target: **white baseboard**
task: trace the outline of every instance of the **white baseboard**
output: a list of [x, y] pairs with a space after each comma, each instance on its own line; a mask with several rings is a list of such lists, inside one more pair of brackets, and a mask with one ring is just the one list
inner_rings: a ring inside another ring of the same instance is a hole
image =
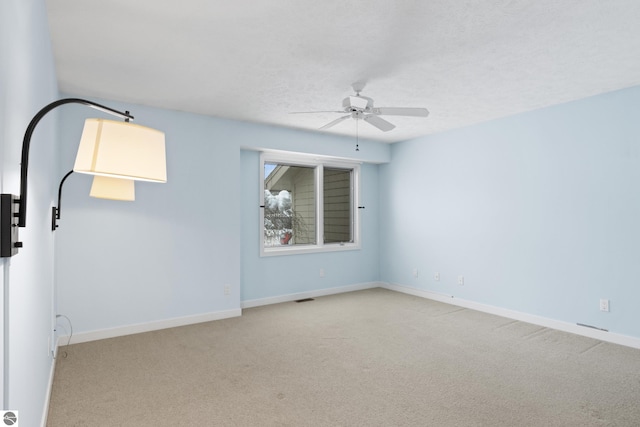
[[[75, 344], [116, 337], [193, 324], [241, 316], [241, 309], [234, 309], [229, 310], [182, 317], [105, 329], [79, 333], [74, 334], [71, 338], [69, 344]], [[241, 308], [247, 308], [260, 306], [303, 299], [374, 288], [383, 286], [378, 282], [372, 282], [345, 286], [277, 296], [260, 299], [249, 300], [241, 302]], [[66, 345], [69, 337], [62, 335], [58, 337], [58, 345]]]
[[382, 287], [382, 283], [378, 282], [371, 282], [359, 284], [314, 290], [297, 293], [281, 295], [277, 296], [257, 299], [247, 300], [241, 302], [241, 306], [243, 309], [248, 308], [293, 301], [308, 298], [312, 298], [336, 294]]
[[[194, 324], [224, 319], [241, 316], [241, 309], [228, 310], [162, 320], [106, 329], [92, 331], [75, 334], [71, 337], [70, 344], [74, 344], [128, 335]], [[69, 336], [59, 336], [58, 343], [66, 344]]]
[[507, 309], [463, 299], [457, 298], [453, 296], [414, 288], [401, 285], [386, 283], [381, 283], [380, 287], [391, 290], [437, 301], [504, 317], [538, 325], [562, 331], [597, 339], [603, 341], [635, 348], [640, 349], [640, 338], [623, 335], [591, 328], [553, 319]]
[[[41, 427], [46, 427], [47, 423], [49, 406], [51, 396], [54, 377], [55, 370], [56, 366], [56, 359], [51, 359], [51, 365], [49, 379], [47, 387], [47, 393], [46, 393], [44, 405], [41, 422]], [[56, 347], [57, 349], [57, 344]]]

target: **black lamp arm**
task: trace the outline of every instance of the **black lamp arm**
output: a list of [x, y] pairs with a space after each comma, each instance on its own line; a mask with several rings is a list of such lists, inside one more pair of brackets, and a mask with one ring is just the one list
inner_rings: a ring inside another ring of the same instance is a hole
[[57, 220], [61, 218], [61, 208], [62, 190], [65, 180], [75, 171], [71, 170], [63, 177], [59, 185], [58, 193], [57, 206], [52, 207], [52, 231], [55, 231], [58, 227]]
[[127, 121], [135, 118], [128, 112], [122, 112], [91, 101], [77, 98], [65, 98], [53, 102], [42, 108], [32, 119], [28, 126], [24, 136], [22, 148], [20, 184], [19, 211], [19, 216], [18, 227], [25, 227], [26, 221], [27, 189], [27, 176], [29, 157], [29, 151], [32, 134], [36, 126], [43, 117], [49, 112], [55, 108], [62, 105], [72, 103], [82, 104], [87, 106], [104, 112], [110, 114], [124, 118]]

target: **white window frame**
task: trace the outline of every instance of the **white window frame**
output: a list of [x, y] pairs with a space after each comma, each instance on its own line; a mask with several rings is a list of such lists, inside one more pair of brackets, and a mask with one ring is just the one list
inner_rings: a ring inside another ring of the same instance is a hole
[[[360, 163], [332, 157], [283, 152], [271, 152], [265, 151], [260, 154], [260, 227], [259, 244], [261, 257], [287, 255], [355, 250], [361, 249], [360, 221], [360, 179], [361, 167]], [[316, 244], [300, 245], [287, 245], [272, 247], [264, 247], [264, 240], [264, 167], [265, 163], [271, 163], [310, 167], [314, 167], [315, 184]], [[324, 243], [324, 208], [323, 175], [324, 167], [333, 168], [352, 169], [351, 191], [352, 197], [352, 242], [330, 243]]]

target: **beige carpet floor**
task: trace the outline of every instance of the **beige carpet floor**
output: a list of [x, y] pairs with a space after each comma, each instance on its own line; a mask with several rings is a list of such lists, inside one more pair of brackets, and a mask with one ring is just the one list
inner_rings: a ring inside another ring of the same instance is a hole
[[48, 419], [48, 426], [536, 426], [640, 426], [640, 351], [517, 321], [381, 289], [375, 289], [318, 298], [310, 302], [278, 304], [244, 310], [242, 317], [62, 347], [58, 356]]

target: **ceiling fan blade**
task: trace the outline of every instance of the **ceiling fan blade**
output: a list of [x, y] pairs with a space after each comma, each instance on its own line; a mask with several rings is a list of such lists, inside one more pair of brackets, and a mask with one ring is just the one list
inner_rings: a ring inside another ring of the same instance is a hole
[[385, 115], [407, 116], [422, 117], [426, 117], [429, 115], [429, 111], [425, 108], [398, 107], [379, 107], [372, 110], [374, 114]]
[[334, 120], [323, 126], [319, 128], [320, 130], [327, 129], [328, 129], [349, 118], [352, 116], [350, 115], [346, 115]]
[[365, 115], [362, 119], [375, 127], [385, 132], [389, 131], [395, 128], [395, 125], [383, 119], [376, 115], [371, 114], [369, 115]]
[[345, 111], [343, 110], [341, 111], [307, 111], [293, 112], [289, 112], [289, 114], [304, 114], [323, 113], [345, 113]]

